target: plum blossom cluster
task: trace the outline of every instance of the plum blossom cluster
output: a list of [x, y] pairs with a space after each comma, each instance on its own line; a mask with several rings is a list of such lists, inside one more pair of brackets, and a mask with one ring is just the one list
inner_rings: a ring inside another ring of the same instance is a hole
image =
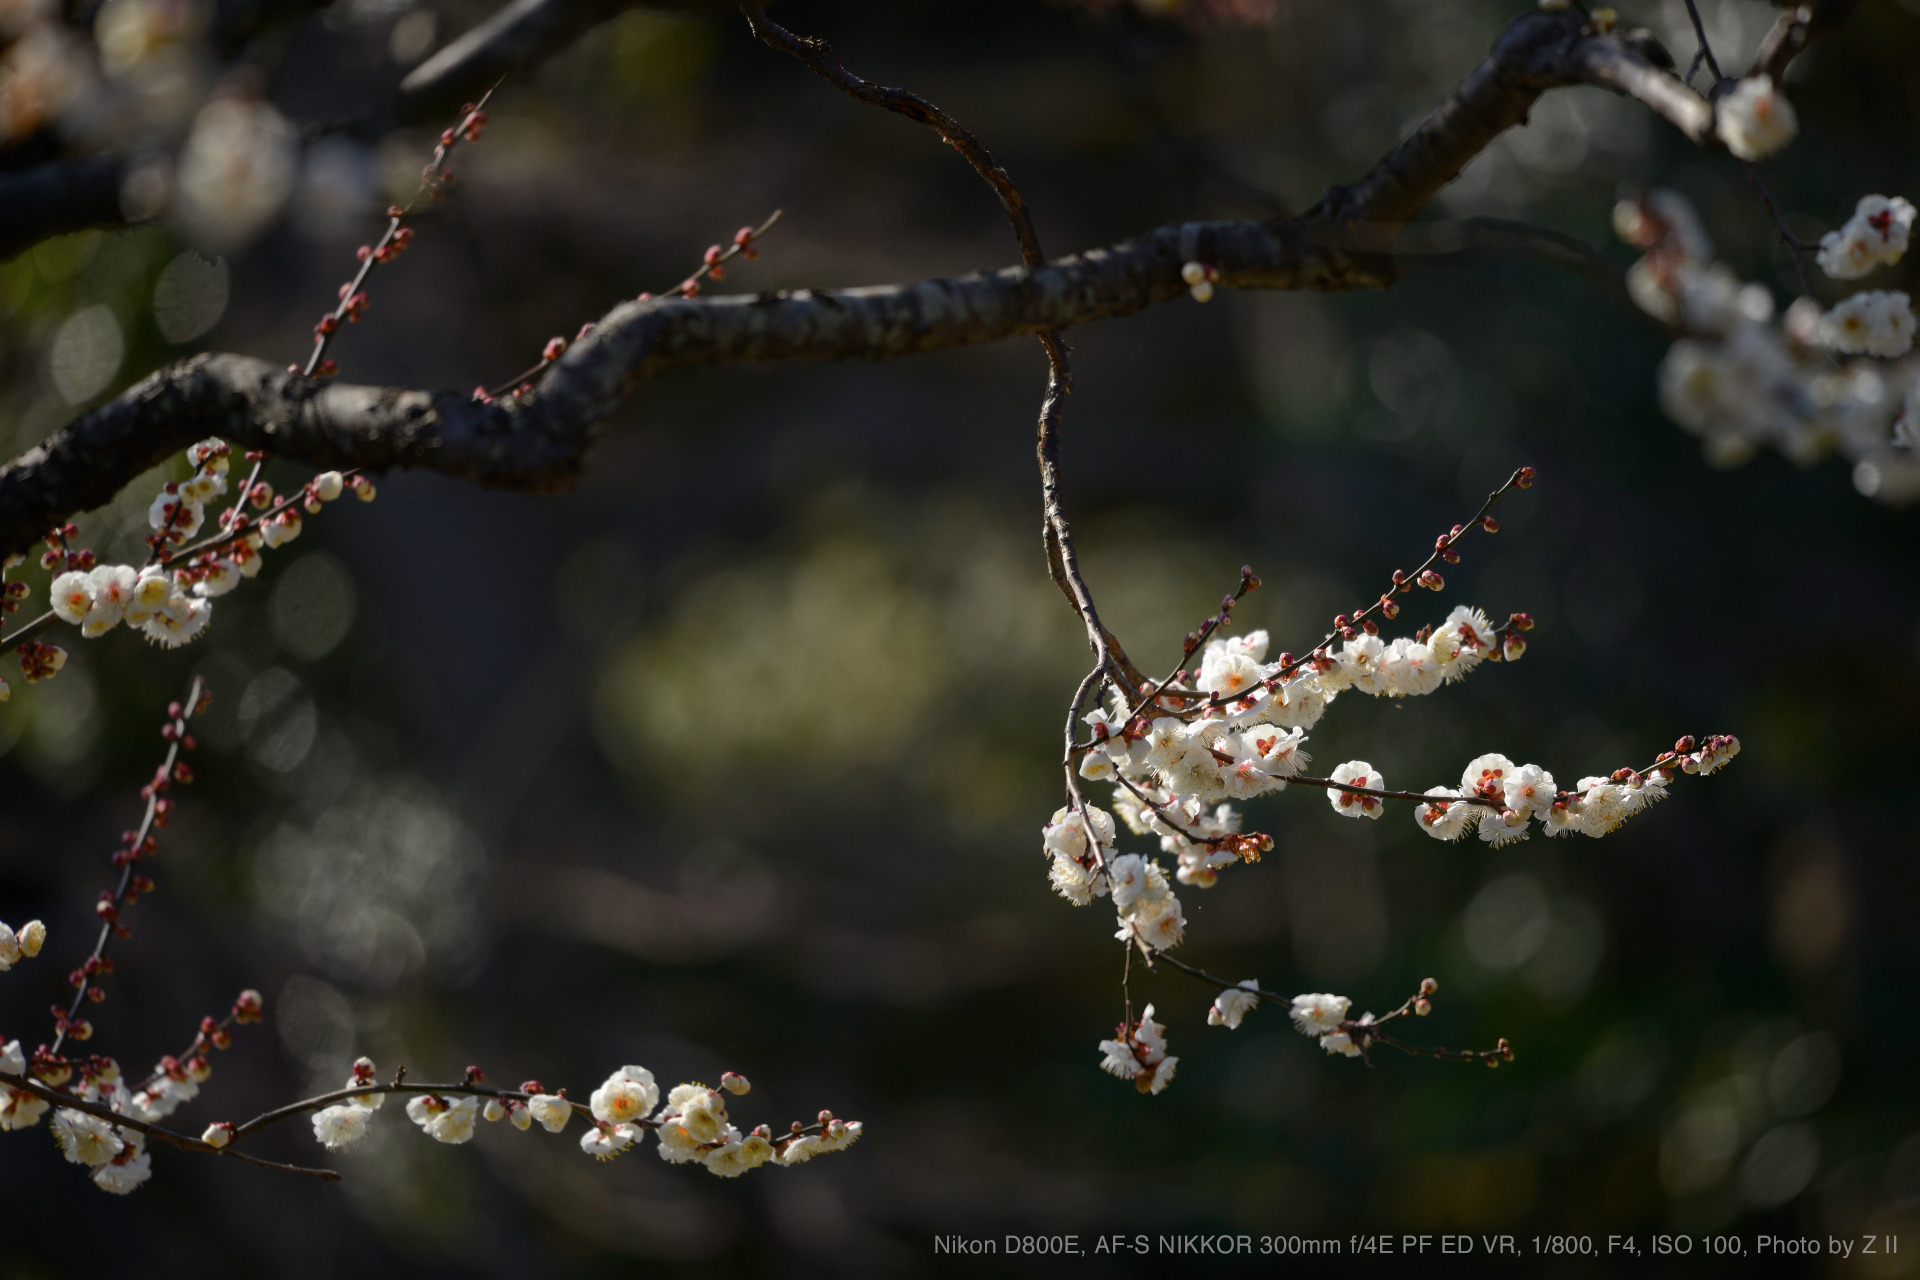
[[[1853, 462], [1855, 486], [1865, 495], [1895, 503], [1920, 497], [1920, 365], [1911, 354], [1917, 324], [1908, 293], [1864, 289], [1825, 309], [1803, 296], [1777, 316], [1773, 294], [1763, 285], [1743, 280], [1713, 256], [1712, 245], [1688, 201], [1672, 191], [1657, 190], [1623, 201], [1615, 210], [1615, 230], [1645, 253], [1628, 272], [1628, 288], [1638, 306], [1686, 335], [1674, 343], [1658, 371], [1661, 408], [1682, 428], [1701, 437], [1709, 462], [1737, 466], [1763, 447], [1774, 447], [1802, 466], [1834, 451]], [[1915, 211], [1907, 200], [1871, 195], [1862, 199], [1846, 226], [1824, 237], [1817, 259], [1827, 276], [1853, 281], [1901, 258]]]
[[1879, 267], [1895, 265], [1905, 253], [1916, 212], [1915, 206], [1905, 198], [1870, 194], [1861, 198], [1852, 217], [1838, 230], [1826, 233], [1820, 240], [1816, 262], [1829, 278], [1848, 280], [1861, 279]]
[[213, 1073], [208, 1050], [229, 1047], [231, 1025], [261, 1020], [262, 1004], [258, 992], [244, 991], [224, 1020], [206, 1019], [185, 1054], [164, 1056], [146, 1079], [129, 1085], [115, 1060], [97, 1055], [81, 1059], [64, 1058], [44, 1044], [29, 1055], [16, 1038], [0, 1045], [0, 1132], [33, 1128], [52, 1111], [49, 1128], [56, 1143], [70, 1162], [87, 1167], [94, 1185], [113, 1194], [127, 1194], [151, 1177], [151, 1161], [144, 1142], [157, 1123], [194, 1098]]
[[[1093, 736], [1080, 761], [1080, 777], [1114, 783], [1113, 810], [1134, 834], [1158, 836], [1181, 884], [1212, 888], [1222, 867], [1257, 859], [1272, 843], [1265, 835], [1241, 835], [1242, 818], [1231, 802], [1284, 791], [1311, 762], [1306, 733], [1346, 691], [1392, 698], [1424, 695], [1462, 677], [1491, 656], [1519, 657], [1526, 616], [1516, 614], [1503, 633], [1478, 609], [1459, 605], [1438, 626], [1385, 642], [1370, 616], [1354, 627], [1343, 614], [1336, 631], [1352, 633], [1337, 647], [1324, 645], [1302, 659], [1286, 652], [1267, 663], [1268, 632], [1207, 640], [1190, 682], [1159, 691], [1149, 711], [1115, 688], [1109, 705], [1084, 716]], [[1184, 922], [1159, 863], [1110, 853], [1115, 833], [1113, 816], [1089, 804], [1083, 813], [1061, 808], [1042, 833], [1055, 889], [1078, 906], [1111, 892], [1124, 929], [1162, 951], [1179, 943]], [[1337, 812], [1377, 817], [1377, 800], [1352, 790], [1329, 791]], [[1305, 779], [1313, 786], [1379, 787], [1379, 778], [1346, 764], [1329, 779]], [[1389, 598], [1387, 617], [1400, 610]]]
[[1500, 753], [1484, 754], [1467, 764], [1458, 788], [1432, 787], [1414, 815], [1422, 830], [1437, 839], [1457, 840], [1476, 830], [1482, 840], [1496, 847], [1527, 838], [1535, 820], [1548, 836], [1581, 834], [1596, 838], [1610, 833], [1631, 817], [1664, 798], [1676, 772], [1709, 775], [1737, 755], [1741, 745], [1733, 735], [1713, 735], [1700, 744], [1691, 736], [1682, 738], [1648, 770], [1622, 768], [1605, 777], [1582, 777], [1573, 790], [1557, 790], [1552, 775], [1535, 764], [1516, 765]]
[[[1472, 519], [1437, 537], [1431, 554], [1411, 572], [1397, 570], [1377, 600], [1334, 618], [1330, 632], [1304, 656], [1283, 651], [1269, 662], [1270, 636], [1263, 630], [1236, 637], [1216, 634], [1231, 624], [1236, 605], [1261, 582], [1249, 566], [1218, 612], [1184, 639], [1184, 665], [1159, 682], [1137, 678], [1110, 641], [1068, 712], [1066, 801], [1041, 831], [1051, 887], [1076, 907], [1111, 897], [1129, 967], [1136, 951], [1150, 969], [1161, 963], [1212, 983], [1218, 980], [1169, 953], [1186, 942], [1187, 917], [1173, 884], [1211, 889], [1226, 866], [1257, 861], [1273, 844], [1263, 833], [1245, 833], [1237, 803], [1303, 786], [1320, 788], [1339, 817], [1378, 819], [1391, 801], [1414, 801], [1416, 822], [1434, 838], [1459, 839], [1472, 831], [1496, 847], [1525, 838], [1536, 821], [1551, 835], [1603, 836], [1661, 797], [1678, 772], [1710, 774], [1739, 752], [1735, 737], [1684, 738], [1645, 770], [1623, 769], [1562, 792], [1546, 769], [1487, 753], [1469, 763], [1458, 787], [1396, 792], [1367, 760], [1347, 760], [1324, 777], [1309, 776], [1308, 733], [1343, 694], [1399, 699], [1433, 693], [1490, 661], [1515, 661], [1525, 653], [1532, 618], [1515, 612], [1499, 627], [1478, 607], [1457, 605], [1439, 623], [1390, 640], [1381, 635], [1380, 622], [1396, 619], [1413, 588], [1445, 589], [1440, 565], [1460, 562], [1460, 541], [1470, 529], [1498, 532], [1491, 508], [1507, 491], [1532, 485], [1532, 468], [1516, 470]], [[1291, 1015], [1331, 1053], [1362, 1057], [1373, 1043], [1423, 1054], [1378, 1030], [1389, 1020], [1427, 1013], [1431, 979], [1418, 995], [1388, 1017], [1348, 1019], [1346, 998], [1323, 994], [1296, 996]], [[1151, 1004], [1137, 1023], [1129, 1012], [1113, 1039], [1100, 1042], [1101, 1068], [1155, 1094], [1167, 1087], [1177, 1066]], [[1237, 1027], [1256, 1003], [1277, 998], [1251, 980], [1224, 989], [1207, 1015], [1210, 1024]], [[1121, 824], [1135, 835], [1156, 837], [1172, 865], [1117, 847]], [[1113, 783], [1111, 812], [1085, 800], [1080, 781]], [[1488, 1054], [1433, 1053], [1435, 1057], [1490, 1061]], [[1104, 690], [1105, 704], [1080, 714], [1095, 690]], [[1084, 741], [1071, 733], [1077, 721], [1090, 730]]]
[[[186, 542], [203, 527], [205, 502], [226, 492], [229, 446], [220, 440], [206, 440], [190, 448], [186, 454], [196, 473], [185, 483], [168, 482], [149, 511], [155, 559], [142, 567], [93, 563], [92, 552], [65, 550], [72, 526], [49, 534], [47, 559], [60, 558], [71, 566], [50, 582], [51, 616], [78, 627], [83, 638], [98, 638], [124, 623], [163, 648], [175, 648], [199, 638], [211, 620], [213, 601], [260, 572], [265, 552], [289, 543], [302, 532], [302, 507], [310, 514], [349, 491], [364, 501], [375, 497], [374, 485], [364, 476], [331, 471], [316, 476], [291, 495], [277, 495], [268, 483], [250, 480], [246, 494], [220, 517], [221, 533], [176, 554], [170, 549]], [[247, 505], [261, 514], [249, 516]]]
[[[787, 1133], [775, 1135], [765, 1123], [743, 1133], [728, 1115], [728, 1098], [747, 1095], [751, 1085], [740, 1073], [724, 1073], [717, 1088], [693, 1082], [676, 1086], [663, 1097], [650, 1070], [633, 1064], [616, 1069], [582, 1104], [569, 1099], [564, 1088], [549, 1093], [537, 1080], [510, 1091], [483, 1089], [480, 1069], [471, 1067], [457, 1086], [405, 1086], [404, 1071], [392, 1086], [376, 1083], [374, 1063], [361, 1057], [341, 1093], [283, 1110], [296, 1111], [325, 1102], [310, 1118], [316, 1139], [331, 1151], [350, 1151], [366, 1138], [388, 1092], [404, 1090], [413, 1094], [404, 1106], [406, 1116], [429, 1137], [449, 1145], [469, 1142], [481, 1121], [506, 1121], [523, 1132], [537, 1123], [551, 1135], [565, 1131], [577, 1111], [586, 1121], [579, 1143], [584, 1153], [604, 1161], [636, 1148], [652, 1133], [661, 1159], [674, 1164], [699, 1164], [718, 1177], [734, 1177], [767, 1164], [793, 1166], [849, 1146], [861, 1136], [863, 1125], [822, 1111], [813, 1125], [794, 1122]], [[208, 1144], [220, 1148], [265, 1120], [242, 1126], [213, 1126], [203, 1138]]]

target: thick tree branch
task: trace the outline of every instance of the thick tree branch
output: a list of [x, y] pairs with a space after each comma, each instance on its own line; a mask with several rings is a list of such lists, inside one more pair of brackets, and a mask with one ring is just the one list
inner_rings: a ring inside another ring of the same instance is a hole
[[[19, 550], [74, 513], [101, 505], [133, 478], [198, 438], [212, 435], [321, 467], [422, 467], [484, 485], [539, 491], [561, 490], [576, 481], [602, 424], [641, 380], [681, 366], [741, 361], [883, 359], [1071, 327], [1186, 298], [1180, 267], [1193, 260], [1209, 262], [1226, 288], [1340, 290], [1387, 287], [1394, 277], [1392, 259], [1368, 249], [1406, 222], [1501, 131], [1521, 122], [1540, 94], [1557, 85], [1595, 84], [1634, 94], [1700, 141], [1711, 136], [1712, 107], [1668, 71], [1666, 54], [1643, 34], [1594, 35], [1577, 13], [1530, 13], [1512, 22], [1483, 63], [1416, 130], [1355, 185], [1330, 189], [1311, 213], [1292, 221], [1176, 224], [1066, 259], [953, 278], [850, 290], [654, 300], [617, 307], [553, 367], [531, 395], [488, 405], [455, 393], [317, 384], [262, 361], [236, 356], [205, 356], [162, 370], [0, 470], [0, 552]], [[1023, 257], [1038, 254], [1023, 236]]]
[[483, 405], [462, 394], [317, 383], [264, 361], [233, 355], [203, 356], [166, 368], [81, 418], [0, 471], [0, 547], [17, 550], [72, 513], [106, 503], [123, 484], [197, 439], [211, 435], [321, 467], [424, 467], [483, 485], [538, 491], [562, 490], [577, 479], [598, 428], [639, 381], [682, 366], [743, 361], [882, 359], [976, 344], [1127, 314], [1186, 295], [1180, 265], [1197, 257], [1216, 263], [1227, 287], [1325, 290], [1380, 287], [1387, 279], [1368, 263], [1262, 223], [1173, 224], [1124, 243], [1042, 265], [903, 285], [848, 290], [654, 300], [617, 306], [558, 362], [530, 396]]
[[1670, 72], [1672, 60], [1647, 32], [1594, 35], [1581, 13], [1532, 13], [1515, 20], [1496, 42], [1490, 54], [1414, 131], [1355, 185], [1331, 187], [1311, 213], [1337, 221], [1365, 221], [1389, 225], [1407, 222], [1501, 133], [1524, 122], [1538, 98], [1550, 89], [1587, 83], [1631, 95], [1671, 121], [1697, 144], [1713, 138], [1712, 106]]

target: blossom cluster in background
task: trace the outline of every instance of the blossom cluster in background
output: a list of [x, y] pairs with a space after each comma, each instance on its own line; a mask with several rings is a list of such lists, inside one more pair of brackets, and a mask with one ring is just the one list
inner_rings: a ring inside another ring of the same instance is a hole
[[[1854, 463], [1853, 482], [1863, 494], [1893, 503], [1920, 499], [1920, 366], [1911, 355], [1916, 324], [1910, 297], [1904, 291], [1870, 289], [1854, 293], [1827, 309], [1805, 296], [1776, 316], [1774, 297], [1764, 285], [1743, 281], [1725, 264], [1714, 259], [1712, 244], [1684, 196], [1657, 189], [1619, 204], [1614, 225], [1624, 239], [1646, 251], [1628, 272], [1628, 287], [1639, 307], [1685, 334], [1669, 351], [1659, 370], [1660, 405], [1677, 424], [1702, 438], [1708, 460], [1724, 467], [1746, 461], [1761, 447], [1773, 447], [1804, 466], [1835, 450]], [[1822, 239], [1816, 261], [1828, 278], [1852, 281], [1898, 261], [1906, 249], [1915, 208], [1905, 199], [1871, 195], [1861, 199], [1851, 220]]]

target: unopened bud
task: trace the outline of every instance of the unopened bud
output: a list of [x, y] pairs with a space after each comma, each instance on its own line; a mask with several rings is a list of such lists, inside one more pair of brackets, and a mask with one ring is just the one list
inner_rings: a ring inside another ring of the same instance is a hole
[[202, 1141], [208, 1146], [218, 1149], [226, 1147], [232, 1139], [234, 1126], [229, 1122], [217, 1122], [207, 1127], [202, 1136]]
[[723, 1074], [720, 1081], [722, 1089], [736, 1096], [741, 1096], [747, 1094], [751, 1087], [750, 1083], [744, 1076], [732, 1071], [728, 1071]]

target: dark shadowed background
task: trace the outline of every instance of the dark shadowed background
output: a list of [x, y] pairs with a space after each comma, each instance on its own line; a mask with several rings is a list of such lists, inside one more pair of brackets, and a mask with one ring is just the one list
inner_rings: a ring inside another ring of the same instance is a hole
[[[739, 1069], [756, 1083], [734, 1116], [780, 1127], [825, 1105], [868, 1126], [851, 1153], [725, 1182], [639, 1154], [597, 1167], [567, 1138], [488, 1126], [468, 1148], [439, 1147], [390, 1109], [332, 1186], [158, 1148], [153, 1182], [125, 1200], [100, 1195], [39, 1130], [0, 1136], [6, 1274], [552, 1275], [935, 1272], [935, 1234], [1209, 1231], [1344, 1239], [1362, 1232], [1906, 1234], [1902, 1253], [1858, 1274], [1910, 1275], [1920, 1263], [1915, 794], [1920, 516], [1858, 497], [1843, 462], [1713, 470], [1653, 403], [1661, 336], [1574, 276], [1531, 261], [1433, 254], [1380, 295], [1222, 295], [1079, 329], [1062, 464], [1085, 573], [1109, 622], [1144, 666], [1162, 669], [1247, 561], [1266, 579], [1237, 617], [1298, 651], [1524, 462], [1542, 477], [1403, 619], [1409, 632], [1461, 600], [1538, 619], [1526, 659], [1413, 701], [1342, 700], [1311, 737], [1320, 764], [1367, 758], [1396, 786], [1424, 789], [1495, 749], [1572, 779], [1650, 760], [1680, 733], [1736, 732], [1744, 754], [1606, 840], [1437, 845], [1400, 809], [1378, 823], [1342, 822], [1302, 790], [1249, 806], [1275, 852], [1186, 901], [1189, 962], [1277, 990], [1338, 991], [1384, 1011], [1430, 974], [1441, 987], [1427, 1042], [1517, 1047], [1511, 1068], [1327, 1059], [1268, 1008], [1234, 1032], [1204, 1025], [1211, 990], [1171, 972], [1135, 982], [1168, 1026], [1180, 1078], [1154, 1099], [1095, 1069], [1121, 1006], [1110, 915], [1051, 895], [1038, 832], [1058, 801], [1058, 719], [1086, 660], [1077, 622], [1044, 572], [1031, 438], [1045, 364], [1031, 340], [886, 364], [701, 368], [648, 384], [621, 414], [576, 493], [539, 500], [393, 474], [372, 506], [332, 506], [254, 582], [220, 601], [206, 639], [164, 654], [119, 629], [0, 708], [0, 911], [49, 922], [48, 956], [0, 978], [0, 1031], [37, 1042], [158, 755], [160, 709], [198, 672], [215, 690], [198, 757], [89, 1044], [139, 1071], [250, 985], [268, 1002], [177, 1122], [192, 1132], [340, 1082], [356, 1053], [442, 1079], [470, 1064], [583, 1092], [627, 1061], [674, 1082]], [[924, 128], [851, 102], [749, 37], [740, 18], [633, 12], [499, 93], [488, 133], [335, 354], [352, 381], [434, 387], [499, 381], [621, 298], [681, 280], [708, 244], [780, 207], [786, 220], [717, 290], [880, 284], [1016, 261], [993, 196]], [[1519, 3], [1280, 0], [1267, 22], [1204, 28], [1023, 0], [784, 3], [774, 13], [871, 78], [921, 91], [975, 130], [1024, 187], [1048, 250], [1065, 254], [1185, 216], [1261, 216], [1223, 169], [1296, 209], [1361, 172], [1478, 60]], [[62, 238], [0, 266], [0, 423], [10, 455], [165, 362], [204, 348], [295, 361], [390, 194], [417, 177], [432, 131], [312, 140], [290, 216], [246, 250], [165, 273], [187, 246], [163, 226]], [[1723, 257], [1788, 299], [1793, 277], [1737, 164], [1598, 89], [1558, 91], [1469, 168], [1428, 217], [1521, 217], [1585, 238], [1625, 267], [1608, 215], [1624, 183], [1672, 186], [1693, 198]], [[1864, 191], [1920, 196], [1920, 5], [1870, 0], [1789, 81], [1804, 136], [1764, 171], [1802, 236], [1839, 224]], [[274, 102], [298, 124], [349, 115], [485, 6], [344, 0], [258, 50]], [[135, 556], [158, 472], [82, 525], [102, 554]], [[1728, 62], [1747, 58], [1774, 11], [1732, 0], [1703, 6]], [[260, 1139], [262, 1154], [313, 1163], [325, 1156], [298, 1122]], [[1626, 7], [1688, 59], [1682, 5]]]

